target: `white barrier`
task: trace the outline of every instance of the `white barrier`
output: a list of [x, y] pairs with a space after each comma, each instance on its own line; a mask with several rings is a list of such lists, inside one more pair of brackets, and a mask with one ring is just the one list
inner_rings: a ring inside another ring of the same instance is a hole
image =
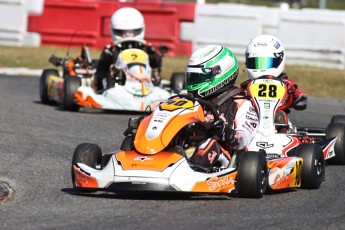
[[[245, 49], [251, 38], [261, 34], [271, 34], [277, 36], [283, 43], [286, 49], [287, 61], [288, 64], [298, 64], [332, 68], [345, 69], [345, 11], [321, 10], [304, 9], [300, 10], [250, 6], [237, 4], [200, 4], [196, 6], [195, 22], [181, 24], [181, 39], [191, 41], [194, 49], [204, 45], [214, 43], [221, 44], [230, 48], [237, 56], [239, 60], [243, 61]], [[194, 31], [190, 35], [188, 31]]]
[[0, 45], [23, 46], [40, 46], [40, 35], [36, 33], [27, 33], [28, 15], [30, 13], [37, 14], [41, 14], [43, 10], [43, 0], [0, 0]]

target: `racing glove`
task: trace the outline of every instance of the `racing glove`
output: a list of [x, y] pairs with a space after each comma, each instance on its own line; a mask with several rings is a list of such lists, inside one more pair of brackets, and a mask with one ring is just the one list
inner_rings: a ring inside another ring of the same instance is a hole
[[157, 53], [155, 52], [155, 48], [153, 46], [149, 45], [147, 46], [146, 47], [147, 53], [150, 55]]
[[236, 141], [235, 138], [236, 130], [232, 129], [222, 120], [218, 120], [214, 122], [213, 122], [210, 128], [210, 132], [211, 136], [217, 136], [221, 139], [231, 143], [234, 141]]
[[306, 109], [308, 101], [307, 100], [307, 96], [304, 94], [299, 94], [297, 98], [293, 101], [292, 106], [294, 109], [298, 110], [302, 110]]
[[210, 135], [213, 136], [217, 136], [222, 139], [223, 137], [223, 136], [225, 129], [225, 124], [223, 120], [218, 120], [210, 124]]

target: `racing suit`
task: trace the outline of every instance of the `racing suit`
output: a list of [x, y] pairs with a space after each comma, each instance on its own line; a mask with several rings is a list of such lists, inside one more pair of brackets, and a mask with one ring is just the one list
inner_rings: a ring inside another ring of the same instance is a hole
[[[160, 75], [162, 63], [162, 56], [158, 54], [150, 43], [143, 44], [138, 42], [126, 42], [118, 45], [114, 43], [108, 44], [103, 50], [100, 56], [96, 70], [95, 85], [97, 91], [101, 91], [108, 88], [112, 87], [114, 83], [112, 76], [111, 71], [121, 71], [114, 68], [113, 69], [113, 65], [116, 61], [118, 56], [121, 51], [130, 48], [134, 48], [141, 49], [147, 53], [149, 57], [149, 62], [152, 69], [157, 71], [153, 71], [152, 77], [152, 81], [155, 86], [158, 86], [160, 83]], [[114, 72], [113, 75], [117, 75]], [[106, 80], [106, 83], [102, 82]]]
[[[200, 142], [190, 159], [190, 162], [195, 165], [201, 166], [205, 169], [220, 168], [225, 168], [229, 166], [231, 159], [232, 151], [239, 150], [244, 150], [250, 143], [256, 134], [258, 123], [258, 119], [257, 114], [250, 101], [236, 96], [230, 97], [226, 95], [234, 91], [236, 95], [241, 91], [237, 87], [233, 87], [209, 100], [212, 103], [216, 105], [221, 121], [219, 122], [215, 121], [211, 127], [211, 131], [214, 135], [214, 137]], [[210, 115], [207, 111], [206, 122], [213, 122], [213, 115]]]

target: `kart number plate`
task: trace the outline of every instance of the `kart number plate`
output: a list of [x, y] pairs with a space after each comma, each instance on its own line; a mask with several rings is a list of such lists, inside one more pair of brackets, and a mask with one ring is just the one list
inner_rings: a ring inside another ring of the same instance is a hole
[[284, 86], [280, 84], [276, 84], [267, 82], [255, 82], [249, 86], [249, 91], [251, 96], [254, 97], [258, 98], [275, 99], [282, 99], [284, 96], [286, 92], [286, 90]]
[[174, 111], [172, 110], [183, 109], [193, 109], [194, 104], [192, 101], [182, 98], [174, 98], [172, 99], [167, 101], [160, 104], [160, 108], [163, 110]]
[[122, 61], [129, 63], [133, 62], [146, 63], [148, 62], [147, 54], [144, 51], [136, 49], [129, 49], [122, 51], [120, 55], [121, 55]]

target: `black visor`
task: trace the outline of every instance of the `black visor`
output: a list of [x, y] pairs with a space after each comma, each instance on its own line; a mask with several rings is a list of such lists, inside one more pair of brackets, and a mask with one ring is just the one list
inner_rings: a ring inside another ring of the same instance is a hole
[[195, 67], [188, 67], [186, 75], [186, 84], [188, 85], [192, 85], [213, 80], [213, 79], [217, 74], [221, 73], [221, 69], [220, 66], [217, 66], [209, 68]]
[[114, 29], [112, 30], [115, 35], [117, 36], [124, 37], [125, 35], [136, 36], [140, 34], [143, 30], [144, 29], [140, 28], [138, 29], [126, 30]]

